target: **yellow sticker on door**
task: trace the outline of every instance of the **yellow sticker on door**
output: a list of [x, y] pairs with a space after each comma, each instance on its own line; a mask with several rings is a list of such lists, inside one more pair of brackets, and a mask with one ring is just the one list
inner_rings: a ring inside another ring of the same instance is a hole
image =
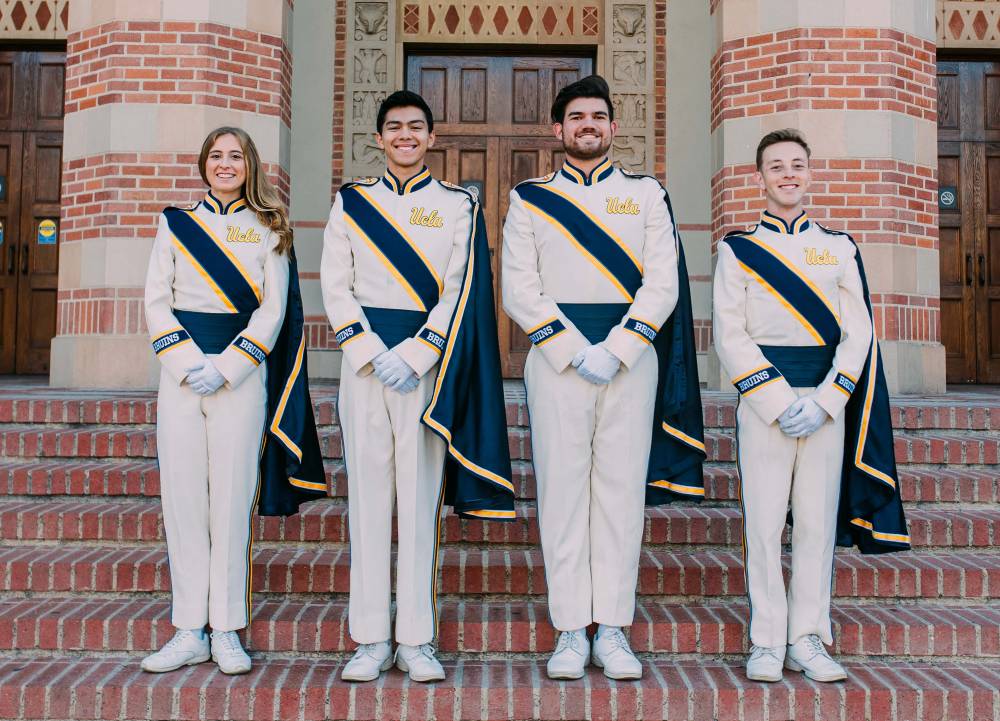
[[52, 245], [56, 244], [57, 234], [57, 226], [55, 221], [50, 219], [46, 219], [39, 222], [37, 236], [37, 243], [40, 245]]

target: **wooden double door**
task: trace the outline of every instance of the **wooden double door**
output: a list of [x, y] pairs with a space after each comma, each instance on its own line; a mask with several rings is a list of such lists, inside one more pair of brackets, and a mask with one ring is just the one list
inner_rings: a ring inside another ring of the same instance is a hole
[[504, 377], [521, 377], [530, 342], [502, 310], [499, 289], [502, 228], [509, 201], [509, 189], [522, 180], [547, 174], [563, 163], [562, 145], [551, 133], [550, 106], [560, 88], [592, 72], [593, 62], [589, 56], [461, 55], [411, 53], [407, 56], [406, 87], [424, 96], [434, 115], [436, 143], [428, 154], [427, 164], [434, 176], [465, 187], [475, 187], [483, 207], [489, 240], [497, 306], [501, 358]]
[[1000, 384], [1000, 62], [938, 61], [938, 158], [941, 309], [942, 340], [946, 348], [948, 383]]
[[55, 333], [57, 292], [65, 53], [60, 51], [17, 50], [0, 52], [0, 373], [48, 373], [50, 344]]

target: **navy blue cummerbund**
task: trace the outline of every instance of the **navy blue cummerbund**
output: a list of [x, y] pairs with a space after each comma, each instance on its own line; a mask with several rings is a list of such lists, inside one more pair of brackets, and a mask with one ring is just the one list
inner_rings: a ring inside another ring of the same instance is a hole
[[760, 350], [767, 359], [785, 378], [791, 387], [816, 387], [823, 381], [831, 369], [837, 346], [773, 346], [761, 345]]
[[220, 354], [247, 328], [252, 312], [236, 313], [210, 313], [174, 309], [173, 313], [179, 322], [188, 333], [197, 347], [204, 353], [211, 355]]
[[415, 336], [427, 320], [428, 312], [418, 311], [369, 307], [361, 307], [373, 332], [378, 335], [387, 347], [391, 348], [406, 339]]
[[626, 303], [559, 303], [558, 307], [572, 324], [584, 335], [591, 344], [596, 344], [606, 339], [611, 329], [620, 323], [630, 308], [630, 304]]

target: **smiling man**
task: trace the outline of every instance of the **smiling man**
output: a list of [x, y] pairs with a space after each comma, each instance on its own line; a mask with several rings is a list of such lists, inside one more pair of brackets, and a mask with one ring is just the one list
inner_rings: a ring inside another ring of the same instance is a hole
[[[562, 142], [567, 159], [561, 169], [545, 177], [523, 182], [511, 191], [503, 238], [502, 273], [504, 309], [532, 341], [524, 372], [529, 410], [540, 527], [552, 624], [561, 634], [546, 670], [551, 678], [579, 679], [590, 657], [612, 679], [637, 679], [643, 671], [621, 628], [632, 624], [647, 491], [696, 498], [703, 494], [701, 416], [686, 273], [667, 194], [657, 180], [616, 169], [607, 156], [617, 130], [607, 83], [592, 75], [562, 88], [552, 107], [553, 132]], [[660, 419], [666, 407], [686, 410], [685, 420]], [[681, 369], [686, 382], [666, 383], [669, 368]], [[593, 622], [600, 624], [592, 649], [585, 628]], [[670, 353], [684, 353], [673, 364]], [[670, 468], [661, 474], [659, 461]]]
[[446, 677], [432, 645], [436, 632], [436, 568], [441, 506], [446, 502], [468, 517], [508, 520], [513, 517], [513, 497], [488, 250], [481, 208], [471, 192], [432, 178], [423, 160], [434, 143], [433, 117], [424, 99], [414, 93], [400, 90], [386, 97], [378, 111], [376, 140], [387, 156], [384, 176], [346, 184], [336, 196], [325, 233], [321, 277], [325, 307], [344, 358], [338, 402], [347, 471], [351, 567], [349, 615], [350, 635], [360, 646], [341, 674], [346, 681], [372, 681], [392, 664], [390, 604], [390, 552], [394, 501], [398, 519], [395, 637], [397, 641], [396, 665], [416, 681], [436, 681]]
[[[719, 358], [740, 395], [737, 413], [737, 451], [744, 525], [745, 572], [750, 604], [751, 653], [745, 669], [750, 680], [779, 682], [783, 666], [821, 682], [846, 679], [846, 670], [829, 655], [824, 645], [832, 644], [830, 597], [835, 543], [858, 546], [864, 553], [882, 553], [909, 548], [896, 476], [888, 402], [860, 252], [849, 235], [822, 227], [806, 215], [803, 202], [811, 180], [809, 147], [800, 132], [790, 129], [771, 132], [758, 143], [755, 180], [767, 199], [760, 222], [748, 231], [730, 233], [720, 242], [714, 285], [714, 336]], [[786, 595], [781, 562], [781, 542], [790, 503], [793, 522], [791, 577]]]

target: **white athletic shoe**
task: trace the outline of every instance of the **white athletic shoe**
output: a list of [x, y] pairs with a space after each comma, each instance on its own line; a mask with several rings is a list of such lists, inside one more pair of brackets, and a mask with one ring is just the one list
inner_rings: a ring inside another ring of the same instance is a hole
[[847, 676], [845, 669], [829, 655], [821, 639], [816, 635], [808, 635], [789, 645], [785, 657], [784, 664], [789, 670], [803, 672], [811, 679], [821, 682], [829, 682], [845, 680]]
[[773, 682], [781, 681], [783, 676], [782, 670], [785, 657], [785, 646], [771, 647], [764, 647], [754, 645], [746, 665], [746, 672], [747, 678], [754, 681]]
[[631, 650], [629, 643], [620, 627], [607, 627], [601, 629], [593, 643], [592, 660], [595, 666], [602, 668], [605, 675], [611, 679], [620, 680], [633, 680], [642, 678], [642, 665]]
[[590, 644], [584, 628], [574, 631], [564, 631], [560, 633], [555, 650], [547, 664], [547, 675], [553, 679], [578, 679], [582, 677], [590, 654]]
[[175, 634], [160, 650], [144, 658], [140, 664], [143, 671], [154, 673], [160, 673], [175, 670], [183, 666], [199, 664], [209, 660], [210, 654], [208, 638], [203, 633], [199, 636], [195, 631], [179, 629]]
[[342, 670], [341, 677], [343, 681], [365, 682], [377, 679], [382, 671], [388, 670], [392, 665], [392, 652], [390, 642], [386, 641], [360, 645], [352, 657]]
[[235, 631], [213, 631], [211, 635], [211, 659], [216, 662], [221, 672], [228, 675], [236, 675], [248, 673], [251, 669], [251, 660], [244, 650]]
[[400, 644], [397, 649], [395, 659], [396, 668], [409, 674], [409, 678], [413, 681], [421, 682], [440, 681], [445, 679], [445, 673], [440, 663], [435, 656], [435, 648], [430, 642], [416, 646]]

